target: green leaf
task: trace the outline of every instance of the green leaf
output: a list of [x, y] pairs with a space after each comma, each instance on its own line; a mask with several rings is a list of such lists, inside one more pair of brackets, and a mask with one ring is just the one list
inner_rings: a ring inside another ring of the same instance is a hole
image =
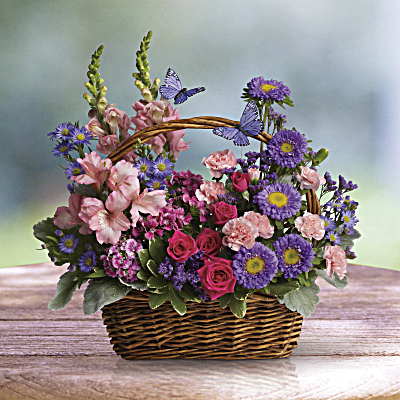
[[318, 275], [318, 276], [322, 277], [324, 280], [333, 286], [339, 289], [344, 289], [348, 284], [348, 278], [345, 276], [341, 281], [339, 278], [336, 272], [335, 271], [333, 275], [330, 279], [326, 270], [318, 270], [316, 271]]
[[149, 304], [150, 308], [154, 309], [160, 306], [165, 303], [169, 296], [169, 290], [166, 290], [166, 291], [160, 294], [152, 293], [149, 297]]
[[107, 275], [104, 270], [101, 270], [97, 271], [91, 274], [86, 276], [87, 278], [91, 278], [91, 279], [95, 278], [99, 278], [107, 276]]
[[320, 263], [324, 260], [323, 259], [322, 257], [315, 257], [313, 261], [312, 260], [312, 264], [317, 265], [322, 264]]
[[286, 281], [282, 281], [282, 282], [273, 283], [269, 283], [269, 289], [272, 294], [281, 296], [285, 294], [295, 290], [299, 287], [299, 283], [296, 281], [289, 281], [291, 282]]
[[84, 294], [83, 310], [85, 315], [93, 314], [101, 309], [104, 305], [110, 304], [119, 300], [123, 298], [131, 289], [130, 287], [122, 284], [115, 278], [110, 278], [99, 281], [91, 280], [88, 285]]
[[231, 296], [229, 303], [230, 310], [231, 310], [234, 315], [238, 318], [242, 318], [244, 317], [246, 312], [247, 306], [246, 300], [239, 300], [234, 297], [236, 296]]
[[159, 265], [164, 262], [167, 255], [164, 243], [159, 239], [151, 239], [149, 243], [149, 250], [151, 258]]
[[97, 197], [97, 195], [92, 185], [78, 184], [76, 184], [74, 191], [74, 193], [88, 197]]
[[146, 282], [152, 276], [153, 276], [150, 272], [144, 269], [141, 269], [137, 272], [136, 276], [140, 279]]
[[146, 291], [147, 287], [147, 283], [139, 279], [131, 283], [130, 283], [123, 281], [121, 277], [118, 277], [119, 282], [124, 285], [128, 286], [134, 289], [142, 291]]
[[158, 273], [158, 266], [155, 261], [150, 259], [147, 263], [147, 269], [155, 276], [160, 276], [162, 275]]
[[278, 230], [283, 230], [283, 225], [282, 221], [278, 220], [275, 220], [275, 224]]
[[152, 288], [163, 288], [167, 286], [168, 286], [168, 282], [165, 278], [155, 277], [157, 276], [152, 276], [148, 279], [147, 283], [147, 287]]
[[247, 190], [242, 193], [243, 198], [247, 200], [248, 202], [249, 200], [249, 193]]
[[229, 303], [231, 299], [232, 295], [232, 293], [227, 293], [218, 298], [219, 303], [222, 309], [225, 309]]
[[147, 268], [147, 264], [150, 259], [150, 255], [148, 250], [147, 249], [143, 249], [138, 252], [139, 257], [142, 267], [146, 269]]
[[278, 183], [282, 183], [289, 184], [293, 186], [292, 179], [292, 175], [288, 174], [284, 174], [278, 178], [276, 182]]
[[287, 308], [293, 311], [296, 311], [305, 317], [309, 317], [313, 312], [317, 303], [319, 302], [318, 294], [320, 290], [316, 283], [309, 286], [311, 287], [303, 286], [296, 290], [288, 293], [284, 295], [283, 300], [278, 297], [279, 302], [285, 304]]
[[234, 297], [238, 300], [245, 300], [247, 297], [248, 293], [248, 289], [247, 289], [243, 287], [238, 284], [236, 284], [234, 290]]
[[44, 242], [48, 242], [49, 240], [45, 237], [53, 235], [56, 230], [60, 228], [54, 225], [52, 216], [50, 217], [45, 220], [43, 220], [34, 225], [33, 229], [34, 233], [34, 236], [38, 239]]
[[50, 236], [46, 236], [46, 238], [52, 241], [58, 245], [59, 241], [54, 237]]
[[78, 285], [78, 281], [73, 273], [68, 271], [61, 276], [58, 283], [55, 297], [51, 300], [48, 306], [49, 310], [55, 311], [63, 308], [72, 300], [72, 296]]
[[346, 235], [344, 235], [340, 237], [341, 241], [340, 247], [344, 250], [348, 247], [351, 249], [354, 245], [354, 241], [352, 240], [352, 236]]
[[186, 312], [186, 304], [185, 300], [181, 297], [179, 293], [173, 286], [171, 282], [169, 282], [169, 296], [171, 303], [173, 307], [180, 315], [184, 315]]

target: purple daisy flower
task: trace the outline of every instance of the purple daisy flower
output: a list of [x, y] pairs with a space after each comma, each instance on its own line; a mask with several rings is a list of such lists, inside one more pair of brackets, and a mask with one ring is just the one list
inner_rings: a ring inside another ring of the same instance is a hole
[[257, 204], [264, 215], [270, 216], [270, 217], [281, 221], [294, 215], [300, 210], [302, 204], [301, 201], [301, 195], [292, 185], [283, 183], [272, 183], [274, 184], [268, 185], [253, 198], [255, 203]]
[[173, 162], [167, 158], [163, 156], [158, 156], [154, 163], [154, 172], [153, 172], [155, 177], [165, 178], [170, 175], [172, 174], [172, 172]]
[[332, 230], [326, 233], [325, 239], [327, 239], [331, 241], [333, 245], [337, 245], [341, 244], [341, 240], [338, 233]]
[[62, 123], [57, 127], [55, 131], [48, 134], [49, 135], [52, 141], [55, 138], [60, 140], [67, 139], [67, 140], [71, 138], [71, 130], [73, 127], [73, 125], [66, 123]]
[[285, 278], [296, 278], [299, 273], [308, 272], [312, 266], [312, 261], [315, 257], [315, 253], [311, 245], [307, 240], [296, 234], [290, 234], [279, 238], [278, 240], [274, 242], [275, 249], [275, 253], [278, 259], [278, 267], [282, 272]]
[[97, 263], [97, 257], [96, 253], [92, 250], [86, 250], [82, 255], [79, 260], [78, 265], [80, 266], [80, 270], [84, 272], [89, 272], [93, 270], [93, 268]]
[[146, 183], [146, 185], [149, 189], [149, 191], [158, 190], [164, 190], [165, 188], [165, 181], [163, 178], [159, 177], [151, 177]]
[[85, 144], [90, 144], [90, 140], [94, 137], [85, 129], [85, 127], [80, 128], [74, 126], [71, 131], [71, 139], [73, 143], [73, 144], [82, 146]]
[[266, 287], [268, 283], [272, 280], [278, 270], [278, 259], [272, 250], [257, 241], [251, 249], [246, 249], [243, 245], [233, 258], [232, 269], [237, 282], [242, 286], [249, 289], [260, 289]]
[[288, 96], [290, 96], [291, 92], [289, 88], [281, 82], [274, 80], [266, 80], [261, 75], [260, 77], [254, 78], [247, 84], [249, 89], [249, 94], [254, 98], [262, 99], [268, 102], [269, 100], [278, 101], [282, 101]]
[[341, 217], [341, 221], [343, 221], [344, 228], [352, 228], [360, 221], [355, 217], [354, 212], [350, 211], [343, 211]]
[[148, 159], [144, 157], [141, 157], [136, 160], [135, 165], [138, 171], [138, 177], [141, 181], [142, 180], [146, 178], [146, 176], [150, 176], [154, 170], [154, 163]]
[[54, 155], [57, 157], [64, 156], [68, 155], [71, 150], [73, 150], [73, 145], [67, 140], [62, 140], [53, 150]]
[[79, 240], [72, 234], [67, 234], [62, 236], [59, 243], [58, 244], [60, 251], [66, 254], [70, 254], [73, 253], [77, 246], [79, 242]]
[[335, 229], [336, 228], [336, 224], [334, 220], [333, 219], [328, 217], [329, 216], [321, 216], [320, 214], [320, 218], [324, 221], [324, 226], [326, 231], [330, 231]]
[[72, 183], [68, 184], [66, 185], [68, 186], [66, 186], [70, 193], [74, 193], [75, 185], [73, 181]]
[[277, 164], [283, 167], [294, 168], [302, 161], [304, 152], [307, 152], [308, 146], [306, 138], [296, 130], [281, 130], [274, 135], [267, 145], [268, 153], [272, 160]]
[[72, 176], [77, 176], [83, 174], [85, 174], [85, 172], [81, 165], [78, 161], [75, 160], [74, 162], [69, 164], [66, 168], [64, 172], [67, 176], [68, 179], [71, 179]]

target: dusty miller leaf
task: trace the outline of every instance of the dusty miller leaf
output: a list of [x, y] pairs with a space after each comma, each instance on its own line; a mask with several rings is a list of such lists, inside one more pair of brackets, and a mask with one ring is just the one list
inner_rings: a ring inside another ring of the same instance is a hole
[[78, 280], [75, 280], [74, 274], [70, 272], [66, 272], [61, 276], [57, 285], [56, 295], [50, 302], [48, 306], [49, 310], [55, 311], [63, 308], [72, 300], [72, 296], [78, 285]]
[[316, 304], [319, 302], [318, 294], [320, 290], [316, 284], [311, 284], [310, 287], [303, 286], [296, 290], [289, 293], [285, 294], [283, 300], [278, 298], [278, 300], [281, 304], [284, 303], [288, 309], [292, 311], [296, 311], [304, 317], [308, 317], [312, 314], [315, 309]]
[[333, 286], [339, 289], [342, 289], [348, 285], [348, 281], [347, 277], [344, 277], [341, 281], [339, 278], [336, 272], [334, 272], [334, 275], [330, 279], [326, 270], [321, 270], [317, 269], [317, 274], [321, 277], [327, 282]]

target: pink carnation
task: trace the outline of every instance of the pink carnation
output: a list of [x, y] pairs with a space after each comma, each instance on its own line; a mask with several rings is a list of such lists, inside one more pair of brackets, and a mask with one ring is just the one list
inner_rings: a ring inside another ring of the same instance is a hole
[[227, 194], [223, 183], [221, 182], [208, 181], [204, 181], [199, 190], [198, 188], [195, 193], [198, 200], [204, 201], [208, 204], [214, 203], [219, 201], [218, 194]]
[[324, 220], [321, 219], [319, 215], [310, 213], [306, 211], [303, 216], [297, 217], [294, 222], [296, 229], [301, 232], [302, 236], [309, 239], [313, 238], [317, 240], [321, 240], [325, 235], [325, 225]]
[[347, 264], [346, 255], [344, 251], [341, 247], [337, 245], [333, 246], [328, 245], [325, 247], [325, 251], [323, 257], [326, 261], [328, 277], [332, 278], [334, 271], [338, 275], [339, 279], [343, 279], [345, 276]]
[[233, 219], [226, 223], [223, 227], [222, 232], [225, 236], [222, 241], [224, 246], [228, 246], [235, 251], [239, 251], [242, 245], [243, 246], [248, 249], [250, 249], [254, 246], [255, 242], [255, 238], [259, 236], [258, 230], [257, 226], [244, 217]]
[[272, 226], [271, 225], [269, 220], [267, 216], [262, 214], [251, 211], [244, 213], [243, 219], [244, 218], [252, 223], [258, 228], [259, 236], [263, 238], [267, 239], [272, 237], [274, 232], [274, 227]]
[[297, 173], [296, 173], [295, 177], [300, 183], [300, 188], [301, 190], [306, 189], [312, 189], [316, 190], [318, 189], [320, 185], [325, 184], [326, 181], [324, 177], [319, 174], [314, 170], [309, 167], [300, 166], [301, 171], [301, 175]]
[[215, 151], [210, 154], [207, 159], [205, 156], [202, 161], [202, 164], [206, 166], [210, 170], [210, 174], [215, 178], [219, 178], [223, 175], [220, 171], [226, 168], [231, 168], [237, 166], [237, 160], [235, 156], [231, 150], [227, 149], [223, 151]]

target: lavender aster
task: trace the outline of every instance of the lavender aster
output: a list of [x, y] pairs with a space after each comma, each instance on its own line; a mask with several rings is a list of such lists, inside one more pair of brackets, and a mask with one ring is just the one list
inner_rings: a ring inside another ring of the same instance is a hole
[[149, 191], [158, 190], [164, 190], [165, 188], [165, 182], [164, 178], [160, 177], [152, 177], [146, 182], [146, 186], [149, 188]]
[[341, 217], [341, 221], [343, 221], [344, 228], [348, 228], [350, 229], [354, 227], [359, 221], [355, 216], [353, 211], [343, 211]]
[[337, 245], [341, 244], [341, 240], [338, 233], [334, 231], [328, 231], [326, 234], [325, 238], [329, 240], [330, 240], [333, 245]]
[[272, 280], [278, 270], [278, 259], [272, 250], [257, 241], [254, 246], [248, 250], [243, 245], [233, 258], [232, 269], [238, 283], [244, 287], [250, 289], [260, 289], [266, 287], [268, 283]]
[[146, 178], [146, 176], [150, 176], [154, 170], [154, 166], [153, 162], [144, 157], [141, 157], [136, 160], [135, 165], [135, 166], [138, 170], [138, 177], [141, 181], [142, 180]]
[[71, 139], [73, 143], [82, 146], [85, 144], [90, 144], [90, 140], [94, 137], [87, 131], [85, 127], [80, 127], [82, 128], [76, 127], [74, 126], [71, 131]]
[[60, 251], [66, 254], [70, 254], [73, 253], [77, 246], [79, 242], [79, 240], [72, 234], [67, 234], [62, 236], [59, 243], [58, 244]]
[[64, 172], [67, 176], [68, 179], [71, 179], [72, 176], [77, 176], [83, 174], [85, 174], [85, 172], [81, 165], [78, 161], [75, 160], [74, 162], [69, 164], [66, 168]]
[[335, 229], [336, 228], [336, 224], [335, 221], [327, 216], [320, 216], [320, 217], [324, 222], [324, 227], [326, 231], [330, 231]]
[[156, 177], [165, 178], [170, 175], [172, 174], [172, 172], [173, 162], [167, 158], [163, 156], [158, 156], [154, 163], [154, 174]]
[[97, 265], [97, 257], [96, 253], [92, 250], [88, 250], [83, 253], [79, 260], [78, 264], [80, 268], [80, 270], [84, 272], [88, 272], [92, 271], [94, 266]]
[[297, 213], [301, 207], [301, 195], [292, 185], [283, 183], [274, 183], [267, 186], [253, 198], [255, 203], [258, 205], [263, 214], [271, 217], [271, 218], [283, 221], [284, 219], [289, 218]]
[[73, 125], [67, 123], [63, 123], [59, 125], [54, 132], [49, 133], [48, 136], [50, 136], [51, 140], [55, 139], [54, 138], [62, 140], [63, 139], [70, 139], [71, 137], [71, 130], [73, 127]]
[[53, 150], [54, 155], [57, 157], [64, 156], [68, 155], [71, 150], [73, 150], [73, 145], [67, 140], [62, 140]]
[[275, 252], [279, 262], [278, 267], [282, 272], [285, 278], [296, 278], [299, 273], [308, 272], [312, 266], [312, 261], [315, 257], [315, 253], [311, 245], [307, 240], [296, 234], [290, 234], [279, 238], [278, 240], [274, 242]]
[[289, 88], [281, 82], [274, 80], [266, 80], [261, 76], [251, 80], [247, 85], [249, 89], [249, 94], [254, 98], [262, 99], [266, 101], [282, 101], [288, 96], [290, 96], [291, 92]]

